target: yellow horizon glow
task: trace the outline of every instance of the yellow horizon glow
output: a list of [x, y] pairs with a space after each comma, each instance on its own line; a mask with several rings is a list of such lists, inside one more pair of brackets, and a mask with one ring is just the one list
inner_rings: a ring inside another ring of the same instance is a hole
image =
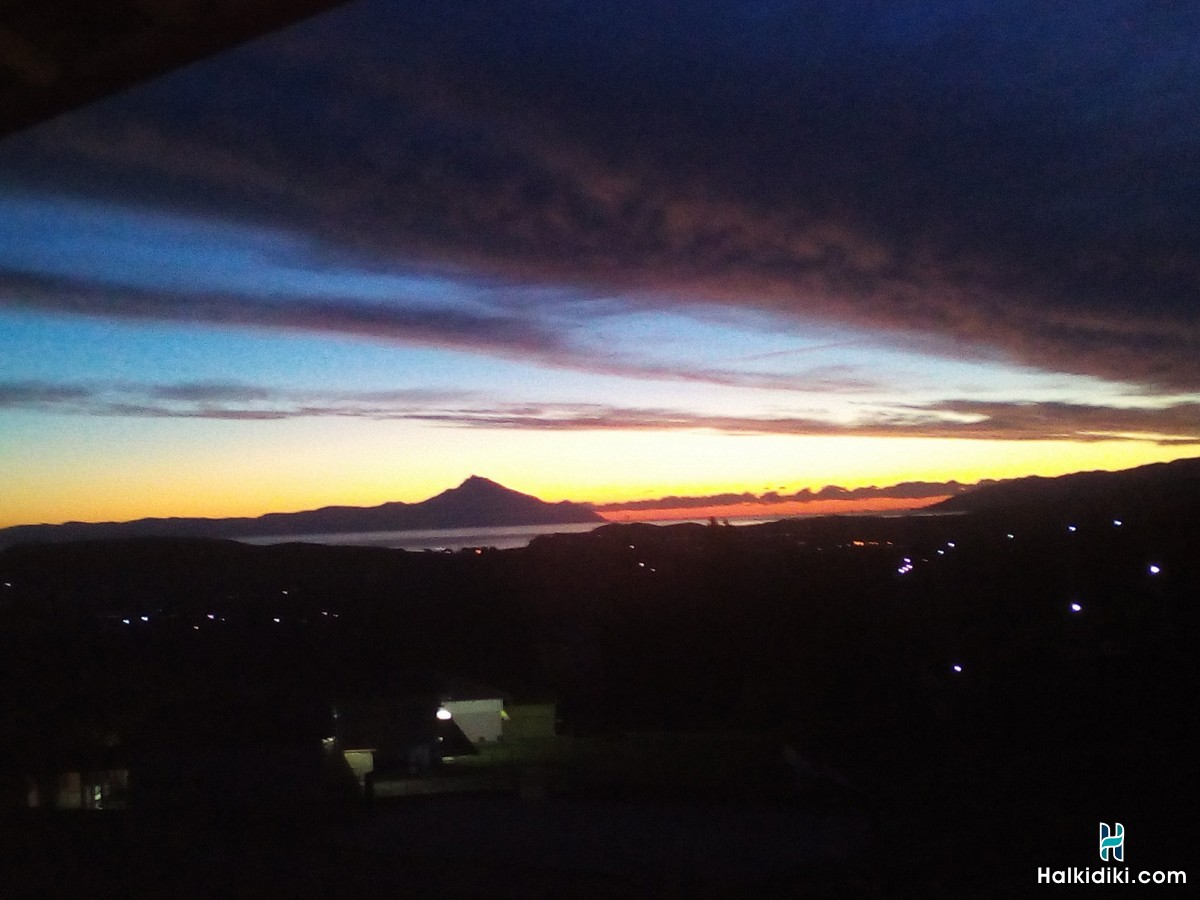
[[473, 473], [550, 502], [565, 500], [603, 504], [677, 496], [701, 497], [724, 493], [791, 493], [805, 488], [887, 486], [909, 481], [973, 483], [1032, 475], [1053, 476], [1088, 470], [1117, 470], [1195, 455], [1194, 446], [1160, 446], [1149, 442], [981, 441], [917, 438], [728, 435], [702, 431], [488, 432], [376, 422], [170, 423], [144, 422], [134, 435], [123, 422], [92, 419], [71, 442], [13, 452], [0, 479], [0, 526], [71, 521], [125, 521], [149, 517], [233, 517], [308, 510], [330, 505], [373, 506], [392, 501], [418, 502], [454, 486]]

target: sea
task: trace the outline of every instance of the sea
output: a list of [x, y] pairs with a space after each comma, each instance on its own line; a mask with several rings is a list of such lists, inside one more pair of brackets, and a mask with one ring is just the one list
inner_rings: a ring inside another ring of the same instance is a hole
[[[578, 523], [426, 530], [327, 533], [300, 535], [263, 536], [238, 539], [244, 543], [258, 545], [301, 543], [371, 547], [417, 551], [456, 551], [473, 548], [512, 549], [526, 547], [536, 536], [552, 534], [577, 534], [589, 532], [608, 523]], [[720, 520], [736, 527], [776, 521], [784, 517], [776, 516], [734, 517]], [[711, 520], [706, 517], [693, 519], [655, 520], [644, 523], [662, 526], [691, 523], [708, 524]], [[915, 510], [902, 513], [891, 511], [879, 515], [889, 517], [897, 515], [931, 515], [929, 511]]]
[[499, 549], [525, 548], [536, 536], [559, 533], [579, 534], [593, 530], [604, 523], [581, 523], [575, 524], [536, 525], [425, 530], [349, 532], [296, 535], [266, 536], [238, 539], [245, 544], [266, 545], [286, 543], [303, 543], [400, 549], [412, 551], [453, 551], [479, 547]]

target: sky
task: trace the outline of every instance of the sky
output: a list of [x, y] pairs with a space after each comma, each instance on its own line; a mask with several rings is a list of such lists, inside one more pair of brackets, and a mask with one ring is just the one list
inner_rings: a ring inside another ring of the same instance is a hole
[[892, 499], [940, 496], [929, 484], [1112, 469], [1200, 454], [1200, 6], [1169, 2], [747, 2], [391, 2], [364, 0], [233, 49], [0, 141], [0, 525], [178, 515], [227, 516], [426, 498], [476, 473], [537, 496], [647, 509], [661, 498], [811, 499], [827, 485]]

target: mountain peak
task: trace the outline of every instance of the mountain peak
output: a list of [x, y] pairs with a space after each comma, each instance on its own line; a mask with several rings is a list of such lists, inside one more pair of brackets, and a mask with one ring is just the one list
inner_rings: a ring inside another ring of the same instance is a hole
[[419, 503], [386, 503], [374, 508], [334, 507], [295, 513], [275, 513], [252, 519], [146, 519], [133, 522], [18, 527], [0, 530], [0, 540], [19, 536], [24, 540], [65, 540], [112, 537], [169, 536], [240, 538], [261, 535], [294, 535], [378, 531], [604, 522], [589, 505], [567, 502], [550, 503], [473, 474], [459, 485]]
[[461, 483], [457, 489], [460, 490], [464, 488], [478, 488], [482, 487], [501, 488], [505, 490], [510, 490], [499, 483], [485, 477], [472, 474]]
[[602, 521], [587, 505], [562, 502], [558, 503], [547, 503], [532, 495], [511, 489], [484, 477], [471, 475], [457, 487], [448, 489], [419, 505], [428, 515], [474, 525], [511, 525], [561, 522]]
[[478, 475], [471, 475], [463, 481], [456, 487], [448, 488], [426, 502], [435, 501], [444, 498], [475, 498], [479, 499], [505, 497], [521, 497], [530, 496], [506, 487], [495, 481]]

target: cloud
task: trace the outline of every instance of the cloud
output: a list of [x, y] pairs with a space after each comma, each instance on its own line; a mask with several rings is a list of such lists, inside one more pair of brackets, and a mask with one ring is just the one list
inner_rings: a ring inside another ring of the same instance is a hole
[[603, 347], [589, 346], [573, 338], [571, 325], [552, 315], [540, 317], [536, 305], [520, 302], [515, 310], [475, 311], [449, 305], [368, 302], [354, 297], [314, 299], [290, 297], [263, 297], [232, 293], [169, 291], [88, 283], [61, 277], [20, 273], [0, 273], [0, 308], [74, 314], [119, 320], [184, 322], [216, 327], [237, 327], [355, 337], [379, 342], [426, 346], [491, 355], [553, 367], [621, 378], [676, 381], [770, 390], [857, 393], [879, 389], [879, 382], [841, 366], [817, 366], [795, 373], [748, 371], [693, 362], [664, 364], [638, 358]]
[[1055, 402], [1035, 403], [947, 400], [928, 405], [862, 409], [856, 421], [848, 422], [811, 416], [772, 415], [748, 416], [717, 415], [684, 409], [629, 407], [584, 403], [500, 403], [470, 392], [410, 389], [357, 392], [292, 390], [230, 382], [203, 382], [162, 385], [115, 381], [78, 384], [24, 381], [0, 383], [0, 408], [25, 408], [79, 415], [238, 420], [270, 420], [312, 418], [353, 418], [412, 422], [461, 428], [542, 431], [708, 431], [731, 435], [842, 436], [952, 438], [976, 440], [1135, 441], [1185, 445], [1200, 443], [1200, 403], [1180, 403], [1155, 407], [1116, 407]]
[[270, 400], [274, 393], [263, 387], [252, 386], [231, 382], [197, 382], [193, 383], [154, 386], [147, 391], [148, 395], [159, 400], [210, 403], [214, 402], [239, 403]]
[[871, 486], [849, 489], [831, 484], [816, 491], [805, 488], [789, 495], [772, 491], [761, 494], [746, 493], [726, 493], [702, 496], [667, 496], [662, 498], [612, 503], [595, 506], [598, 512], [608, 512], [668, 509], [691, 509], [749, 504], [761, 504], [765, 511], [778, 504], [827, 500], [858, 500], [879, 499], [924, 500], [943, 497], [963, 492], [971, 487], [952, 480], [947, 482], [906, 482], [884, 487]]
[[453, 307], [413, 307], [348, 300], [267, 299], [241, 294], [171, 292], [93, 284], [69, 279], [9, 272], [0, 279], [0, 305], [14, 308], [93, 316], [113, 319], [188, 322], [214, 326], [249, 327], [333, 334], [471, 350], [486, 347], [500, 353], [553, 355], [567, 352], [560, 336], [539, 327], [535, 322], [513, 316], [473, 312]]
[[77, 386], [35, 381], [17, 381], [13, 382], [0, 382], [0, 408], [34, 408], [72, 403], [83, 400], [90, 396], [88, 389]]
[[[1200, 105], [1200, 8], [1180, 4], [1139, 9], [1111, 0], [1081, 7], [1022, 0], [1002, 5], [897, 3], [864, 7], [831, 2], [788, 5], [727, 0], [681, 6], [624, 2], [587, 6], [529, 1], [487, 5], [447, 0], [432, 15], [421, 5], [363, 2], [59, 120], [0, 145], [8, 183], [300, 231], [331, 256], [371, 264], [437, 265], [530, 283], [625, 291], [647, 305], [710, 304], [767, 310], [798, 324], [814, 318], [929, 338], [943, 354], [994, 354], [1039, 368], [1137, 383], [1159, 391], [1200, 389], [1200, 253], [1196, 243], [1200, 190], [1192, 166], [1200, 141], [1194, 110]], [[553, 349], [553, 335], [520, 329], [482, 344], [476, 319], [457, 320], [449, 309], [429, 333], [483, 347]], [[310, 308], [296, 315], [367, 335], [382, 327], [370, 314]], [[250, 303], [245, 314], [215, 310], [227, 324], [279, 324]], [[412, 338], [425, 324], [389, 321], [383, 324]], [[142, 313], [171, 317], [168, 307], [151, 304]]]
[[1173, 441], [1194, 442], [1200, 439], [1200, 403], [1189, 402], [1153, 407], [1117, 407], [1058, 402], [1026, 403], [947, 400], [916, 410], [931, 409], [946, 413], [973, 417], [975, 426], [1008, 434], [1013, 437], [1024, 435], [1040, 438], [1058, 438], [1070, 440], [1086, 440], [1093, 437], [1128, 436], [1152, 437], [1165, 443]]
[[378, 419], [401, 419], [414, 416], [433, 405], [462, 402], [470, 393], [420, 388], [364, 391], [300, 391], [233, 382], [201, 382], [160, 385], [123, 381], [68, 384], [26, 381], [22, 382], [0, 382], [0, 408], [41, 410], [71, 415], [142, 418], [178, 418], [257, 421], [339, 417]]
[[973, 403], [969, 401], [948, 401], [923, 407], [903, 407], [865, 411], [855, 423], [799, 416], [725, 416], [678, 410], [610, 407], [599, 405], [546, 405], [509, 409], [496, 407], [415, 413], [413, 419], [463, 427], [546, 430], [706, 430], [729, 434], [762, 434], [808, 436], [904, 437], [985, 440], [1044, 440], [1086, 442], [1129, 440], [1187, 444], [1200, 443], [1200, 404], [1185, 403], [1154, 409], [1134, 409], [1054, 403]]

